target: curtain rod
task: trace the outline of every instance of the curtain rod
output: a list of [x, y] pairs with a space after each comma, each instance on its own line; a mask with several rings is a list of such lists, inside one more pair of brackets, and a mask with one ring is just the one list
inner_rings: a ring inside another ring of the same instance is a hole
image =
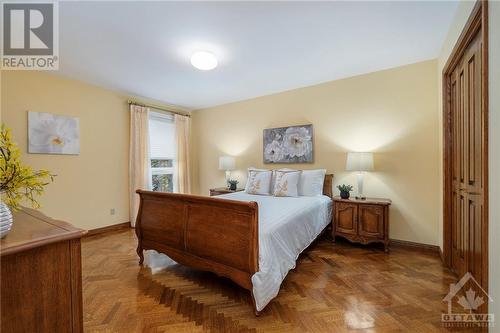
[[161, 106], [150, 104], [141, 103], [130, 100], [128, 100], [128, 104], [131, 105], [135, 105], [139, 106], [152, 108], [155, 109], [167, 112], [184, 116], [188, 117], [192, 117], [189, 114], [181, 112], [171, 110]]

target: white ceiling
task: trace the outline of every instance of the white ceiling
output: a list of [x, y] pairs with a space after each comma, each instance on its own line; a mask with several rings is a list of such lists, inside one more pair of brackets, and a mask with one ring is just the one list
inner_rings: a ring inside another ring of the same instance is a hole
[[[60, 73], [64, 75], [130, 94], [151, 98], [192, 109], [202, 108], [250, 98], [429, 59], [437, 57], [457, 6], [457, 1], [387, 2], [136, 2], [60, 2]], [[219, 60], [219, 66], [213, 71], [198, 71], [190, 65], [190, 55], [196, 50], [207, 50], [215, 53]]]

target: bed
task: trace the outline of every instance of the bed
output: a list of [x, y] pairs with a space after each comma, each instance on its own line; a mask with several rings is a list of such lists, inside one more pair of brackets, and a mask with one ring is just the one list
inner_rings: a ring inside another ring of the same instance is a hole
[[141, 265], [144, 260], [143, 251], [150, 249], [166, 254], [178, 263], [225, 276], [250, 292], [256, 316], [278, 294], [281, 283], [290, 269], [294, 268], [298, 255], [313, 242], [331, 221], [332, 215], [332, 185], [333, 175], [326, 175], [323, 188], [323, 196], [309, 197], [279, 197], [256, 195], [240, 192], [214, 197], [155, 192], [138, 190], [140, 197], [140, 206], [135, 228], [138, 240], [137, 252]]

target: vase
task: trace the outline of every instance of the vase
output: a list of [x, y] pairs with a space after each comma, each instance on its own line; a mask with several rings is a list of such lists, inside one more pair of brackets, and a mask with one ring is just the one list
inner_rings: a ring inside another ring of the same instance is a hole
[[6, 236], [12, 228], [13, 218], [10, 208], [0, 199], [0, 238], [2, 238]]
[[349, 199], [350, 195], [350, 192], [348, 192], [340, 191], [340, 195], [342, 199]]
[[235, 191], [237, 188], [237, 184], [230, 184], [230, 190]]

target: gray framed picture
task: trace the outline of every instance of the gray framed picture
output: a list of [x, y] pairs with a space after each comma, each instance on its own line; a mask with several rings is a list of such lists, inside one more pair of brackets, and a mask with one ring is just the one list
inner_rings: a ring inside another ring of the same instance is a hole
[[28, 152], [42, 154], [61, 154], [76, 155], [80, 153], [80, 138], [79, 119], [74, 117], [65, 116], [48, 113], [34, 112], [28, 112]]
[[291, 126], [278, 128], [264, 129], [263, 136], [263, 147], [264, 163], [313, 163], [313, 127], [310, 125]]

